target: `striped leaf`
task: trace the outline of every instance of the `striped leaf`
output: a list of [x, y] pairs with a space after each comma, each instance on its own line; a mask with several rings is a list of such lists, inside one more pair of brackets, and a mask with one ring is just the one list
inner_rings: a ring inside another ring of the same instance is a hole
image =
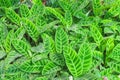
[[22, 21], [23, 21], [23, 25], [25, 28], [29, 36], [36, 42], [39, 36], [39, 33], [37, 28], [34, 23], [27, 19], [23, 18]]
[[120, 61], [119, 58], [120, 60], [120, 44], [117, 44], [113, 49], [112, 53], [109, 55], [109, 57], [115, 60]]
[[12, 31], [8, 31], [10, 32], [8, 33], [6, 38], [4, 42], [4, 47], [7, 53], [10, 52], [10, 51], [12, 48], [11, 44], [12, 45], [11, 41], [12, 42], [13, 37], [14, 33], [13, 35], [13, 30], [10, 30]]
[[48, 63], [48, 59], [42, 59], [33, 63], [30, 61], [25, 62], [21, 64], [19, 68], [23, 71], [33, 73], [41, 73], [42, 70], [44, 66]]
[[76, 51], [71, 48], [67, 46], [65, 46], [64, 49], [64, 56], [66, 64], [70, 72], [73, 76], [77, 77], [81, 75], [83, 70], [82, 68], [83, 66], [81, 60], [78, 56], [76, 52]]
[[69, 27], [71, 26], [73, 21], [72, 20], [72, 16], [70, 11], [68, 9], [65, 13], [66, 26]]
[[51, 13], [57, 17], [63, 24], [64, 26], [66, 23], [64, 17], [58, 12], [53, 8], [49, 7], [46, 7], [46, 11], [47, 11]]
[[52, 62], [48, 62], [44, 67], [42, 71], [42, 75], [46, 75], [51, 74], [60, 70], [61, 70], [61, 68]]
[[50, 56], [51, 61], [57, 64], [57, 65], [64, 66], [65, 64], [65, 62], [63, 54], [59, 53], [51, 53]]
[[18, 25], [20, 25], [21, 19], [19, 15], [12, 9], [6, 9], [6, 15], [11, 21], [12, 22]]
[[20, 7], [20, 13], [22, 17], [28, 17], [30, 14], [28, 6], [24, 4], [23, 3]]
[[24, 55], [28, 55], [28, 51], [30, 50], [30, 46], [25, 42], [21, 40], [17, 39], [14, 39], [12, 42], [12, 44], [17, 51], [21, 54]]
[[93, 11], [96, 16], [98, 16], [102, 14], [102, 9], [101, 0], [92, 0]]
[[83, 73], [87, 73], [85, 72], [89, 71], [90, 67], [91, 69], [92, 63], [92, 52], [89, 44], [87, 43], [83, 43], [83, 45], [82, 43], [78, 52], [78, 55], [81, 60], [81, 61], [83, 65]]
[[68, 38], [67, 33], [63, 30], [64, 29], [60, 27], [58, 28], [57, 28], [55, 36], [55, 42], [56, 50], [58, 53], [62, 53], [63, 47], [64, 45], [68, 45]]
[[98, 26], [94, 24], [90, 27], [91, 33], [91, 34], [95, 42], [99, 45], [100, 45], [100, 44], [103, 39], [103, 37], [99, 30], [98, 31]]

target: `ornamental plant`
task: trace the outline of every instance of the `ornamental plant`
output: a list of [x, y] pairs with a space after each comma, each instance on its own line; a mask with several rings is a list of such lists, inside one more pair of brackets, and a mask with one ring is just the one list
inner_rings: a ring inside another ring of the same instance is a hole
[[0, 0], [0, 80], [120, 80], [119, 75], [120, 77], [120, 22], [119, 24], [120, 18], [120, 0]]

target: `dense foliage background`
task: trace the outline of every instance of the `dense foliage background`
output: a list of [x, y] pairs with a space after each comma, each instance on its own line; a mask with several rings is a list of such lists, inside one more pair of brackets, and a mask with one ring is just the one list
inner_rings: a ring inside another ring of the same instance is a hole
[[0, 0], [0, 80], [120, 80], [120, 25], [119, 20], [120, 22], [120, 0]]

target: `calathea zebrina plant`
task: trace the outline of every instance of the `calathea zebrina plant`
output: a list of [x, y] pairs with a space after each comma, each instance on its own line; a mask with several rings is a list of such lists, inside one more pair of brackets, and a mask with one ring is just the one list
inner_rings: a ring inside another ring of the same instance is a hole
[[120, 0], [0, 0], [0, 80], [120, 80], [120, 40], [120, 22], [119, 24], [120, 16]]

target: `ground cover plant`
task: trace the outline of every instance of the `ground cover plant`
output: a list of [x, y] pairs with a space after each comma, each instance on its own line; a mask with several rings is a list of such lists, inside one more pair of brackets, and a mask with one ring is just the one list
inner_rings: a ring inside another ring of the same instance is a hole
[[120, 0], [0, 0], [0, 80], [120, 80], [120, 22], [119, 24], [120, 18]]

